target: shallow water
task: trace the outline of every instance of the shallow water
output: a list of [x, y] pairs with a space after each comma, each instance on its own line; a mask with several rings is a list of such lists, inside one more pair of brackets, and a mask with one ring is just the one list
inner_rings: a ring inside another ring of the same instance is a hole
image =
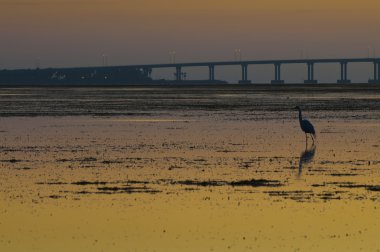
[[[0, 193], [1, 201], [0, 220], [0, 251], [7, 251], [232, 251], [324, 251], [328, 250], [349, 251], [375, 251], [379, 249], [380, 213], [378, 207], [380, 200], [380, 88], [367, 87], [344, 89], [338, 87], [333, 90], [292, 88], [286, 91], [282, 88], [200, 87], [61, 88], [27, 89], [1, 89], [0, 102]], [[299, 128], [297, 112], [292, 109], [296, 104], [305, 108], [304, 115], [312, 121], [317, 130], [317, 141], [314, 146], [310, 138], [306, 144], [304, 135]]]

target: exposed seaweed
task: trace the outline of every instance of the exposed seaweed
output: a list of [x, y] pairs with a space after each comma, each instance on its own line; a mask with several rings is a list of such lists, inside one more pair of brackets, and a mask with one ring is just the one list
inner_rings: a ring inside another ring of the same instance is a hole
[[230, 183], [231, 186], [243, 186], [262, 187], [279, 187], [284, 185], [279, 181], [277, 180], [273, 180], [259, 179], [257, 180], [253, 179], [251, 180], [247, 180], [235, 181]]

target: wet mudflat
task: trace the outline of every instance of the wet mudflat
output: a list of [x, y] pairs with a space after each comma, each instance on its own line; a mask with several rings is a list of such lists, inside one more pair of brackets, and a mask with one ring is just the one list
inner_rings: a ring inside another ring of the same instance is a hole
[[[117, 87], [109, 88], [0, 88], [0, 193], [1, 199], [0, 222], [0, 251], [271, 251], [275, 250], [288, 251], [375, 251], [380, 248], [378, 233], [380, 229], [380, 87], [372, 86], [330, 87], [267, 87], [209, 87]], [[317, 130], [317, 142], [314, 146], [310, 138], [307, 144], [298, 124], [298, 113], [293, 109], [297, 104], [304, 109], [304, 115], [312, 121]]]

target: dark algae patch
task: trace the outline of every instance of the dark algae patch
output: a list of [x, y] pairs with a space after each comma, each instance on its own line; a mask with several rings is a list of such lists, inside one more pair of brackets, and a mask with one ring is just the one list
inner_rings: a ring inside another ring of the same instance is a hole
[[344, 188], [363, 188], [369, 191], [380, 192], [380, 185], [369, 185], [361, 184], [347, 183], [343, 183], [341, 184], [337, 184], [339, 187]]
[[221, 186], [244, 187], [279, 187], [284, 185], [280, 181], [274, 180], [258, 179], [235, 181], [210, 180], [206, 181], [190, 180], [175, 181], [170, 179], [161, 179], [156, 181], [139, 181], [135, 180], [119, 181], [112, 181], [108, 182], [104, 181], [85, 181], [85, 180], [73, 182], [62, 182], [58, 181], [38, 182], [37, 185], [52, 185], [75, 186], [86, 189], [83, 189], [71, 191], [72, 190], [61, 191], [61, 193], [69, 192], [77, 194], [120, 194], [125, 193], [129, 194], [136, 193], [149, 193], [153, 194], [163, 192], [153, 187], [158, 185], [167, 187], [177, 185], [188, 186], [185, 191], [192, 191], [196, 187], [217, 187]]
[[[57, 181], [47, 182], [39, 182], [35, 184], [42, 185], [58, 185], [73, 186], [77, 186], [74, 188], [85, 188], [78, 191], [74, 189], [74, 191], [69, 190], [61, 191], [59, 192], [64, 193], [72, 193], [85, 195], [86, 194], [117, 194], [126, 193], [130, 194], [135, 193], [148, 193], [152, 194], [162, 192], [158, 190], [145, 186], [150, 182], [144, 181], [136, 181], [132, 180], [128, 181], [112, 181], [108, 182], [104, 181], [88, 181], [82, 180], [84, 181], [68, 182], [61, 182]], [[142, 185], [140, 186], [131, 186], [133, 185]], [[58, 195], [62, 198], [63, 196]]]
[[145, 186], [141, 187], [128, 186], [125, 186], [121, 187], [98, 187], [97, 189], [102, 192], [111, 193], [130, 193], [128, 194], [137, 193], [150, 193], [152, 194], [161, 192], [161, 191], [149, 188]]
[[80, 181], [71, 183], [73, 185], [78, 185], [82, 186], [91, 185], [105, 185], [109, 182], [96, 181], [92, 182], [88, 181]]
[[38, 182], [35, 184], [40, 185], [67, 185], [70, 183], [64, 182], [56, 182], [52, 181], [54, 182]]
[[294, 200], [298, 202], [311, 202], [317, 200], [321, 200], [325, 201], [332, 200], [340, 200], [341, 198], [341, 194], [346, 192], [342, 191], [324, 191], [320, 193], [317, 193], [311, 190], [297, 190], [293, 191], [267, 191], [268, 195], [271, 196], [277, 197], [281, 197], [285, 199], [289, 199]]
[[[161, 179], [154, 181], [123, 180], [115, 181], [88, 181], [84, 180], [72, 182], [51, 181], [35, 183], [39, 185], [52, 185], [75, 186], [86, 189], [70, 191], [61, 191], [61, 193], [68, 192], [79, 194], [118, 194], [149, 193], [151, 194], [160, 193], [166, 190], [172, 190], [168, 187], [177, 185], [186, 186], [185, 191], [199, 190], [203, 187], [232, 187], [237, 189], [239, 187], [251, 187], [258, 188], [260, 187], [275, 188], [286, 186], [286, 184], [278, 180], [257, 179], [233, 181], [217, 180], [183, 180]], [[380, 192], [380, 185], [374, 185], [356, 184], [353, 182], [326, 182], [318, 184], [312, 184], [313, 190], [298, 190], [288, 191], [284, 190], [274, 191], [263, 191], [271, 197], [280, 197], [301, 202], [312, 202], [320, 200], [324, 201], [346, 199], [347, 197], [351, 198], [354, 197], [350, 194], [348, 189], [364, 189], [373, 192]], [[331, 187], [332, 190], [319, 191], [325, 187]], [[345, 188], [348, 190], [336, 190], [339, 188]], [[357, 200], [363, 197], [358, 195]], [[158, 185], [159, 189], [156, 188]]]
[[235, 181], [230, 183], [231, 186], [243, 186], [262, 187], [279, 187], [284, 185], [279, 181], [277, 180], [273, 180], [259, 179], [257, 180], [253, 179], [251, 180], [247, 180]]
[[186, 185], [191, 186], [201, 186], [205, 187], [210, 186], [222, 186], [227, 184], [227, 182], [223, 181], [204, 181], [188, 180], [184, 180], [186, 181], [181, 181], [171, 182], [174, 184]]
[[30, 167], [23, 167], [19, 168], [14, 168], [17, 170], [32, 170], [32, 168]]
[[230, 182], [228, 181], [220, 181], [216, 180], [202, 181], [193, 180], [177, 181], [171, 182], [171, 184], [176, 184], [192, 186], [201, 186], [205, 187], [210, 186], [231, 186], [236, 187], [241, 186], [262, 187], [279, 187], [284, 185], [279, 181], [277, 180], [273, 180], [257, 179], [259, 180], [251, 179], [253, 180], [248, 180], [234, 181]]
[[52, 195], [48, 196], [48, 198], [53, 199], [57, 199], [64, 198], [64, 196], [56, 195]]
[[313, 191], [309, 190], [297, 190], [293, 191], [267, 191], [266, 194], [267, 192], [269, 196], [277, 197], [281, 197], [285, 199], [289, 199], [294, 200], [298, 202], [302, 202], [311, 201], [312, 197], [313, 199], [315, 195]]
[[352, 176], [357, 176], [360, 174], [352, 173], [333, 173], [329, 175], [332, 176], [337, 177]]
[[326, 191], [321, 193], [320, 193], [316, 195], [319, 199], [326, 200], [339, 200], [342, 198], [339, 196], [340, 192], [330, 192]]
[[18, 163], [23, 161], [21, 160], [16, 159], [14, 158], [10, 158], [12, 159], [5, 160], [1, 160], [0, 162], [9, 163]]
[[380, 192], [380, 185], [376, 185], [378, 186], [367, 186], [366, 189], [370, 191]]

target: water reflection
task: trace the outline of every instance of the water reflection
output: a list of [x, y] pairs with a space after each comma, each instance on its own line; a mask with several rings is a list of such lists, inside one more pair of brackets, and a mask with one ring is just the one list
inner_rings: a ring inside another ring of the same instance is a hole
[[302, 173], [303, 167], [306, 164], [308, 164], [313, 161], [316, 151], [316, 145], [313, 143], [311, 147], [309, 148], [306, 141], [306, 144], [305, 151], [302, 152], [299, 159], [299, 168], [298, 177], [300, 178]]

